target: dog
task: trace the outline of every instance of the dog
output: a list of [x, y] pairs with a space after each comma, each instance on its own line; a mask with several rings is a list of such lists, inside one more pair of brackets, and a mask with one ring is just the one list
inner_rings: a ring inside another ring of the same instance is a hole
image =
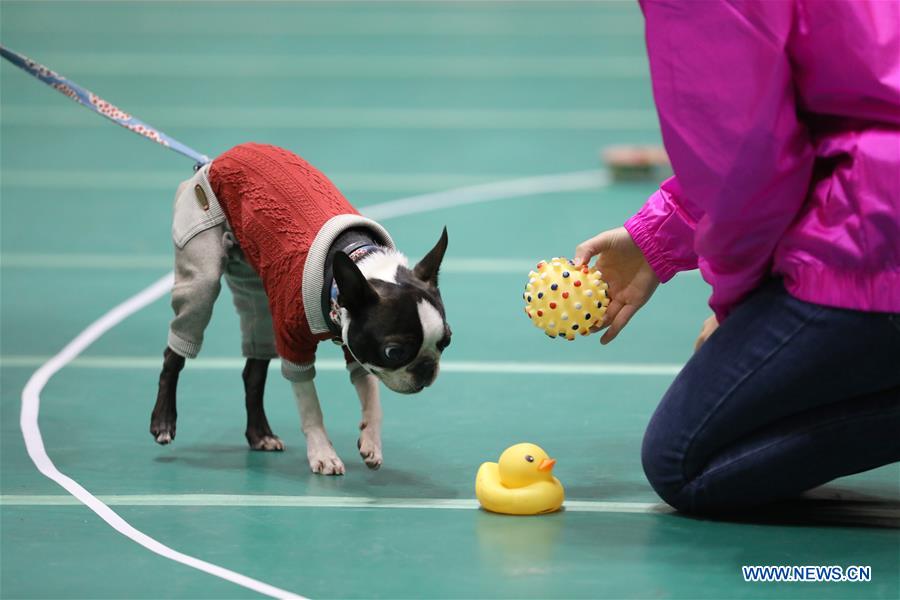
[[382, 417], [378, 381], [403, 394], [418, 393], [435, 381], [443, 352], [450, 343], [451, 333], [438, 285], [438, 273], [449, 242], [445, 227], [436, 245], [413, 267], [395, 247], [389, 233], [376, 222], [361, 216], [321, 172], [297, 155], [276, 146], [248, 143], [232, 148], [209, 163], [177, 188], [174, 211], [175, 279], [172, 294], [173, 312], [149, 431], [158, 444], [168, 444], [176, 438], [176, 387], [186, 359], [197, 357], [224, 277], [232, 293], [241, 324], [242, 352], [246, 360], [243, 375], [247, 415], [246, 438], [252, 450], [283, 451], [284, 444], [272, 431], [265, 415], [263, 398], [270, 359], [281, 357], [281, 373], [290, 381], [300, 414], [311, 472], [326, 475], [341, 475], [346, 471], [326, 432], [314, 382], [316, 346], [329, 338], [342, 346], [350, 376], [362, 406], [358, 450], [368, 468], [377, 469], [383, 464], [381, 436]]

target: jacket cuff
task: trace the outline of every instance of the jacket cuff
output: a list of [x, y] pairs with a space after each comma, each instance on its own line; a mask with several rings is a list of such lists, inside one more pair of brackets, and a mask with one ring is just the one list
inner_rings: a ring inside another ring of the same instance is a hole
[[170, 330], [168, 336], [167, 345], [171, 350], [182, 357], [190, 359], [196, 358], [201, 348], [201, 344], [188, 341], [182, 338]]
[[657, 192], [652, 195], [638, 212], [625, 222], [624, 226], [662, 283], [667, 282], [679, 272], [697, 268], [697, 256], [693, 249], [695, 222], [677, 203], [673, 192], [678, 190], [677, 182], [673, 178], [666, 181]]
[[281, 359], [281, 371], [283, 376], [288, 380], [292, 382], [300, 382], [313, 380], [316, 374], [314, 362], [302, 364], [294, 363], [283, 358]]

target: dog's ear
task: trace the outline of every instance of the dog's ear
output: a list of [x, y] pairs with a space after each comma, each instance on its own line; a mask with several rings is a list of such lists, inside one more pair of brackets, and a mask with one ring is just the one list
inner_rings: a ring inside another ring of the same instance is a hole
[[448, 245], [448, 236], [446, 226], [444, 228], [440, 238], [437, 243], [414, 268], [413, 272], [416, 277], [432, 286], [437, 287], [438, 283], [438, 272]]
[[377, 303], [379, 299], [378, 294], [371, 286], [357, 266], [347, 254], [339, 251], [335, 255], [333, 261], [333, 271], [335, 280], [338, 286], [339, 292], [337, 300], [339, 305], [347, 309], [352, 313]]

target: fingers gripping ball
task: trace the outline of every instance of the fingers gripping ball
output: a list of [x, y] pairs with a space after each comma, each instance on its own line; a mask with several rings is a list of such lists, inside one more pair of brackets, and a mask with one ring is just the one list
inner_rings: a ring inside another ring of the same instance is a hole
[[569, 340], [574, 340], [576, 335], [588, 335], [591, 328], [602, 321], [609, 302], [607, 285], [599, 271], [589, 266], [575, 267], [573, 261], [563, 258], [555, 258], [538, 263], [535, 271], [531, 271], [523, 297], [526, 303], [525, 312], [535, 326], [541, 329], [550, 337], [564, 337]]

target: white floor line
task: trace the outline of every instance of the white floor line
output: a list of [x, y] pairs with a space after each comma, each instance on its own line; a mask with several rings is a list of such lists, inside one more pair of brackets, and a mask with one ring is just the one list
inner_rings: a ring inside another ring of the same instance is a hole
[[[24, 189], [108, 191], [139, 190], [161, 190], [171, 197], [176, 186], [185, 176], [185, 170], [150, 170], [139, 172], [124, 170], [74, 170], [39, 168], [3, 168], [3, 186]], [[516, 174], [484, 174], [437, 172], [402, 173], [338, 171], [328, 173], [329, 177], [341, 191], [388, 192], [399, 194], [414, 194], [516, 178], [520, 176]], [[72, 202], [72, 193], [56, 196], [58, 202]]]
[[[103, 254], [39, 253], [1, 253], [0, 258], [0, 268], [9, 269], [109, 270], [161, 270], [171, 268], [174, 259], [171, 254]], [[535, 267], [536, 260], [529, 258], [447, 257], [441, 265], [441, 274], [484, 275], [509, 274], [523, 276]], [[680, 273], [680, 277], [700, 277], [699, 269]]]
[[464, 187], [448, 191], [420, 195], [363, 208], [361, 212], [373, 219], [384, 219], [490, 201], [553, 193], [599, 188], [609, 185], [611, 176], [603, 169], [557, 175], [549, 175], [530, 177]]
[[[169, 273], [145, 289], [110, 310], [78, 335], [57, 354], [35, 371], [29, 379], [22, 393], [20, 425], [28, 454], [39, 471], [65, 489], [113, 528], [154, 553], [266, 595], [281, 598], [302, 598], [293, 593], [177, 551], [148, 536], [131, 525], [108, 506], [78, 483], [58, 470], [46, 452], [38, 421], [41, 392], [51, 377], [63, 368], [105, 333], [130, 316], [167, 294], [172, 289], [173, 275]], [[452, 192], [415, 197], [417, 202], [410, 204], [403, 200], [369, 207], [365, 213], [383, 219], [421, 211], [423, 203], [430, 210], [512, 197], [508, 189], [502, 183], [459, 189], [459, 198], [454, 198]], [[594, 173], [593, 182], [582, 173], [508, 181], [507, 185], [517, 190], [520, 195], [555, 191], [547, 182], [554, 182], [563, 189], [570, 189], [572, 185], [593, 186], [602, 185]]]
[[305, 55], [301, 62], [293, 54], [217, 54], [212, 61], [207, 55], [186, 55], [182, 53], [116, 53], [80, 52], [54, 53], [41, 54], [42, 63], [53, 65], [71, 65], [80, 79], [95, 76], [191, 78], [227, 77], [236, 78], [304, 77], [331, 78], [394, 78], [503, 79], [532, 78], [605, 80], [611, 78], [649, 80], [648, 62], [645, 54], [606, 56], [601, 54], [558, 56], [431, 55], [419, 56], [397, 55]]
[[[480, 508], [476, 499], [401, 498], [257, 495], [192, 494], [156, 494], [136, 495], [105, 495], [97, 497], [109, 506], [197, 507], [318, 508], [334, 509], [351, 508], [395, 509], [474, 510]], [[671, 507], [660, 503], [595, 501], [585, 500], [566, 500], [564, 506], [567, 512], [632, 513], [662, 513], [675, 512]], [[1, 495], [0, 506], [74, 506], [80, 504], [74, 497], [62, 495]]]
[[48, 269], [71, 270], [130, 270], [134, 269], [151, 270], [170, 270], [175, 261], [173, 255], [109, 254], [30, 253], [5, 253], [0, 254], [0, 266], [4, 269]]
[[[619, 376], [632, 376], [637, 375], [671, 377], [679, 373], [683, 365], [672, 363], [559, 363], [496, 361], [464, 361], [442, 360], [440, 370], [444, 373], [481, 374], [560, 375], [568, 376], [575, 375], [596, 376], [600, 375]], [[117, 369], [158, 370], [162, 364], [159, 356], [82, 356], [74, 359], [67, 364], [67, 368], [98, 369], [110, 370]], [[244, 365], [244, 359], [237, 357], [201, 357], [190, 361], [189, 368], [193, 370], [240, 370]], [[2, 355], [0, 359], [0, 368], [24, 368], [40, 366], [52, 357], [21, 355]], [[335, 371], [344, 372], [345, 361], [336, 359], [317, 359], [316, 370], [322, 372]], [[273, 360], [269, 368], [276, 371], [280, 369], [279, 360]]]
[[[0, 254], [0, 267], [5, 268], [38, 269], [125, 269], [171, 269], [174, 259], [171, 254], [94, 254], [60, 253], [7, 253]], [[460, 258], [447, 257], [441, 265], [441, 273], [478, 274], [516, 274], [526, 278], [528, 272], [535, 267], [536, 260], [521, 258], [496, 258], [482, 257]]]
[[[497, 17], [496, 13], [485, 16], [477, 14], [459, 15], [439, 12], [439, 18], [424, 19], [419, 16], [402, 11], [383, 16], [363, 13], [338, 19], [295, 13], [293, 18], [266, 18], [268, 11], [240, 20], [213, 20], [214, 26], [205, 28], [196, 26], [193, 19], [160, 18], [151, 12], [132, 22], [122, 21], [118, 33], [136, 37], [149, 36], [158, 37], [160, 31], [199, 38], [226, 35], [231, 37], [291, 35], [304, 37], [343, 36], [354, 38], [372, 36], [444, 36], [468, 38], [495, 37], [533, 38], [538, 45], [542, 39], [550, 37], [601, 39], [608, 37], [623, 37], [641, 40], [643, 27], [640, 17], [632, 14], [588, 15], [582, 20], [567, 19], [563, 21], [538, 18]], [[55, 23], [53, 19], [42, 19], [38, 22], [26, 20], [17, 25], [17, 33], [71, 33], [72, 23]], [[78, 20], [78, 30], [81, 35], [90, 33], [109, 34], [102, 19]]]
[[[265, 106], [250, 108], [218, 106], [157, 106], [132, 106], [133, 114], [167, 114], [165, 128], [224, 129], [233, 130], [235, 122], [246, 128], [361, 130], [400, 129], [426, 131], [468, 130], [487, 131], [539, 131], [612, 132], [627, 131], [656, 132], [659, 128], [656, 112], [652, 108], [602, 109], [504, 109], [372, 108]], [[109, 126], [99, 119], [85, 119], [83, 115], [74, 111], [20, 104], [5, 104], [3, 108], [3, 123], [7, 126], [27, 126], [42, 129], [72, 128], [98, 129]]]
[[[5, 268], [36, 269], [124, 269], [171, 269], [174, 260], [172, 254], [88, 254], [66, 253], [6, 253], [0, 254], [0, 267]], [[469, 258], [458, 258], [446, 257], [441, 266], [441, 273], [480, 274], [518, 274], [524, 278], [530, 270], [534, 268], [536, 260], [529, 259], [473, 257]]]
[[144, 290], [117, 306], [93, 323], [32, 375], [22, 393], [22, 404], [20, 423], [28, 454], [40, 472], [61, 486], [116, 530], [151, 551], [164, 557], [216, 576], [262, 594], [278, 598], [302, 598], [295, 594], [175, 550], [146, 535], [132, 526], [104, 503], [75, 481], [58, 470], [46, 452], [38, 421], [40, 402], [40, 393], [50, 378], [106, 332], [135, 312], [143, 308], [171, 290], [173, 279], [171, 272]]

